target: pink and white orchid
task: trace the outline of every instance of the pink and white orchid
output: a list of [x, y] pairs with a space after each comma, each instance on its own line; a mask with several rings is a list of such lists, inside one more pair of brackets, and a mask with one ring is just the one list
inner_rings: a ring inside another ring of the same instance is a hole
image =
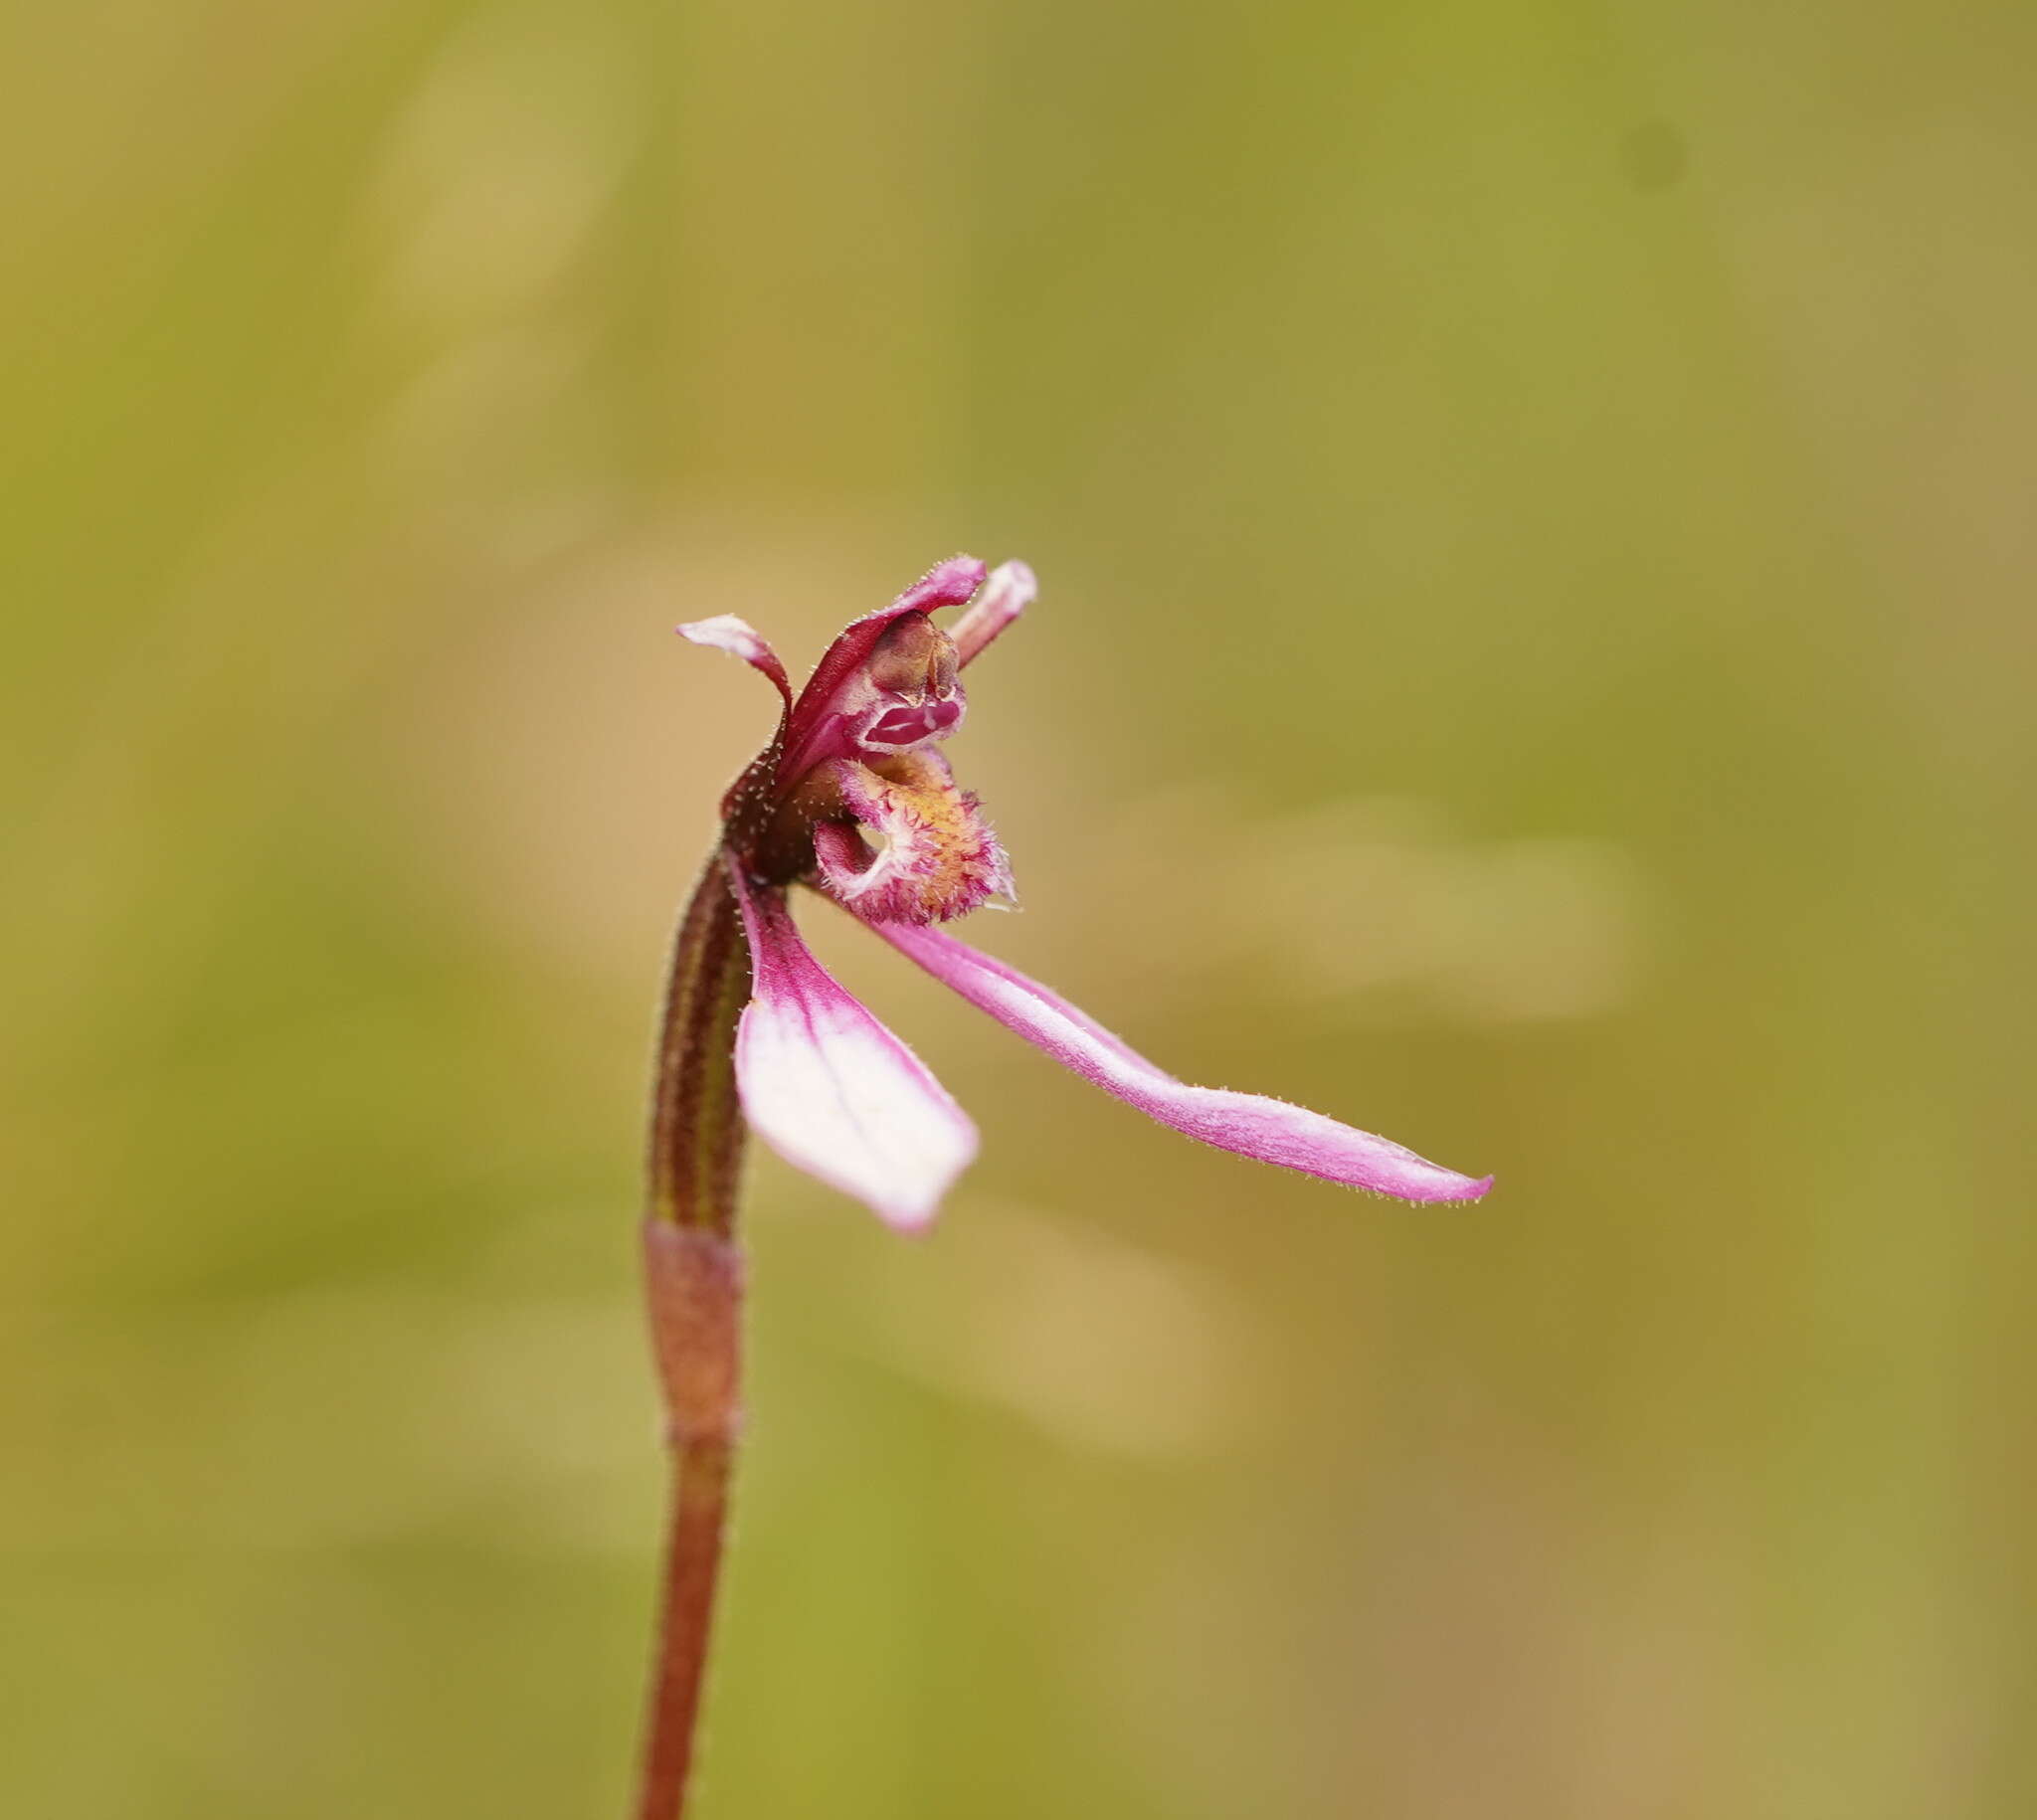
[[[1013, 891], [1009, 864], [974, 796], [959, 789], [940, 746], [962, 724], [967, 704], [959, 673], [1035, 598], [1032, 572], [1017, 561], [993, 570], [962, 556], [940, 564], [888, 606], [847, 626], [796, 697], [784, 665], [760, 634], [727, 614], [680, 627], [685, 638], [739, 655], [775, 685], [784, 703], [777, 734], [726, 795], [718, 856], [749, 953], [750, 996], [736, 1031], [735, 1082], [746, 1121], [787, 1161], [866, 1203], [895, 1228], [922, 1230], [979, 1145], [973, 1123], [917, 1057], [822, 967], [800, 939], [787, 897], [796, 884], [827, 896], [921, 968], [1080, 1076], [1183, 1134], [1223, 1150], [1413, 1202], [1476, 1200], [1491, 1184], [1427, 1162], [1401, 1146], [1274, 1098], [1188, 1085], [1165, 1072], [1048, 989], [955, 939], [940, 926]], [[951, 606], [968, 609], [945, 631], [929, 615]]]
[[[796, 698], [784, 665], [757, 632], [730, 615], [682, 626], [686, 637], [736, 654], [770, 680], [784, 703], [777, 734], [722, 799], [722, 834], [683, 914], [666, 995], [653, 1097], [644, 1237], [648, 1309], [675, 1475], [638, 1820], [684, 1820], [740, 1414], [742, 1264], [735, 1223], [744, 1133], [753, 1127], [789, 1162], [865, 1202], [899, 1229], [923, 1229], [978, 1145], [973, 1124], [911, 1050], [825, 971], [799, 937], [787, 899], [796, 884], [826, 895], [920, 967], [1087, 1080], [1198, 1141], [1336, 1182], [1416, 1201], [1474, 1200], [1491, 1185], [1430, 1164], [1399, 1146], [1279, 1100], [1183, 1084], [1039, 984], [957, 941], [940, 926], [1012, 891], [1010, 867], [974, 797], [959, 789], [940, 747], [965, 717], [960, 671], [1020, 615], [1036, 593], [1029, 569], [955, 558], [837, 637]], [[966, 606], [950, 630], [934, 626], [931, 613]]]

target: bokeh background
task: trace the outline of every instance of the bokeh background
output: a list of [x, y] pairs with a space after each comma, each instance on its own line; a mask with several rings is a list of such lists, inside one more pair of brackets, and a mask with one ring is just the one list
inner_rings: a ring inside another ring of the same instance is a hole
[[972, 930], [1190, 1077], [1287, 1094], [1501, 1180], [1482, 1209], [1409, 1211], [1188, 1147], [1082, 1087], [817, 906], [816, 943], [979, 1116], [985, 1151], [931, 1241], [914, 1245], [765, 1157], [752, 1173], [753, 1409], [700, 1812], [709, 1819], [1963, 1820], [2037, 1812], [2028, 1073], [2037, 15], [2023, 4], [1068, 5], [98, 1], [8, 22], [3, 321], [5, 1044], [0, 1060], [0, 1811], [59, 1820], [515, 1820], [624, 1811], [662, 1485], [632, 1271], [644, 1067], [670, 917], [772, 705], [755, 677], [670, 637], [678, 619], [741, 612], [806, 663], [833, 630], [955, 549], [1033, 561], [1044, 601], [978, 671], [956, 759], [1015, 853], [1025, 909]]

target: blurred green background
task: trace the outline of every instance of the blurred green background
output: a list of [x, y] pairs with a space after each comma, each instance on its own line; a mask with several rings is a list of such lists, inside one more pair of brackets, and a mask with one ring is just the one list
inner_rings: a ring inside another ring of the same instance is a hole
[[1044, 600], [979, 670], [956, 760], [1008, 839], [1026, 909], [971, 929], [1188, 1077], [1284, 1093], [1501, 1181], [1482, 1209], [1409, 1211], [1192, 1148], [1068, 1078], [833, 916], [809, 915], [818, 945], [980, 1118], [985, 1151], [931, 1241], [912, 1245], [767, 1157], [752, 1172], [753, 1409], [700, 1810], [705, 1819], [1908, 1820], [2037, 1812], [2028, 1078], [2037, 16], [2027, 5], [972, 5], [95, 2], [6, 24], [4, 353], [5, 1012], [0, 1063], [0, 1812], [65, 1820], [549, 1820], [625, 1809], [662, 1484], [632, 1270], [644, 1068], [671, 914], [772, 705], [757, 679], [670, 637], [678, 619], [737, 611], [806, 664], [833, 631], [956, 548], [1034, 563]]

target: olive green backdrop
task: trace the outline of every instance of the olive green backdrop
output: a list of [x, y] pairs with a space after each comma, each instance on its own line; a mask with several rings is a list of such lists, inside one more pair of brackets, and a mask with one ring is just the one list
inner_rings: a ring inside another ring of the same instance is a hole
[[981, 1119], [985, 1150], [931, 1241], [914, 1245], [765, 1157], [752, 1173], [754, 1395], [701, 1820], [2012, 1820], [2035, 1807], [2028, 1077], [2037, 19], [2024, 4], [933, 5], [102, 1], [8, 23], [0, 355], [5, 1019], [0, 1019], [0, 1811], [55, 1820], [547, 1820], [624, 1811], [661, 1486], [631, 1255], [644, 1067], [670, 913], [773, 704], [754, 676], [670, 637], [678, 619], [741, 612], [804, 665], [833, 630], [955, 549], [1032, 560], [1044, 599], [981, 667], [955, 759], [1013, 850], [1025, 909], [970, 930], [1188, 1076], [1296, 1097], [1501, 1181], [1484, 1208], [1410, 1211], [1188, 1147], [1078, 1084], [816, 904], [816, 942]]

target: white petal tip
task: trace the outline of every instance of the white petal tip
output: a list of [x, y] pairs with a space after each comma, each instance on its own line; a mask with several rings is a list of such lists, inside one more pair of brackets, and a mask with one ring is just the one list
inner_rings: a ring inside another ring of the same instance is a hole
[[753, 662], [757, 661], [769, 648], [761, 634], [736, 615], [725, 614], [682, 624], [674, 629], [677, 635], [691, 642], [724, 650]]
[[883, 1224], [891, 1230], [906, 1238], [917, 1239], [926, 1237], [936, 1225], [941, 1208], [941, 1200], [928, 1205], [879, 1204], [872, 1201], [867, 1203]]
[[1495, 1178], [1489, 1176], [1482, 1179], [1463, 1179], [1434, 1187], [1411, 1190], [1404, 1186], [1391, 1186], [1381, 1190], [1412, 1205], [1446, 1204], [1469, 1204], [1481, 1201], [1494, 1185]]
[[1038, 590], [1033, 572], [1026, 563], [1013, 558], [990, 572], [971, 606], [952, 629], [958, 663], [967, 665], [1036, 599]]

